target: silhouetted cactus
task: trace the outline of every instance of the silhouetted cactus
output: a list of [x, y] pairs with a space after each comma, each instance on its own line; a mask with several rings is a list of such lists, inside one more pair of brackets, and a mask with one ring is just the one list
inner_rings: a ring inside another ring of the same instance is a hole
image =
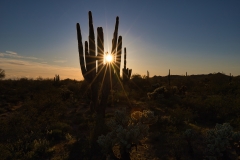
[[[77, 23], [77, 33], [78, 45], [80, 64], [81, 69], [84, 79], [90, 84], [91, 90], [91, 103], [90, 107], [91, 111], [96, 111], [95, 126], [91, 135], [91, 144], [92, 152], [95, 152], [97, 147], [96, 141], [98, 136], [103, 132], [104, 121], [105, 113], [105, 109], [107, 105], [108, 97], [112, 88], [112, 84], [116, 83], [118, 79], [120, 82], [120, 66], [121, 62], [122, 42], [122, 38], [120, 35], [118, 38], [118, 33], [119, 17], [116, 17], [116, 21], [115, 28], [112, 41], [112, 47], [111, 54], [113, 57], [113, 62], [104, 63], [104, 36], [102, 27], [97, 27], [97, 47], [95, 45], [95, 40], [93, 24], [92, 15], [91, 11], [89, 11], [89, 45], [87, 41], [85, 43], [85, 53], [83, 48], [81, 32], [79, 23]], [[125, 55], [125, 60], [124, 58], [125, 63], [124, 67], [126, 68], [126, 52]], [[132, 72], [128, 71], [128, 80]], [[96, 54], [96, 47], [98, 52]], [[84, 61], [84, 54], [86, 59]], [[124, 76], [124, 71], [123, 76]]]
[[233, 76], [233, 74], [232, 76], [230, 72], [229, 81], [232, 82]]
[[[116, 21], [115, 28], [112, 41], [112, 48], [111, 53], [114, 58], [112, 63], [104, 63], [104, 36], [102, 27], [97, 27], [97, 46], [96, 48], [95, 41], [92, 14], [89, 10], [89, 44], [86, 40], [85, 45], [85, 54], [83, 49], [81, 32], [79, 23], [77, 23], [77, 33], [80, 65], [83, 76], [86, 81], [90, 83], [92, 95], [91, 109], [92, 111], [97, 110], [105, 110], [105, 106], [111, 89], [111, 84], [116, 82], [118, 78], [120, 81], [120, 67], [121, 63], [122, 43], [122, 37], [118, 35], [119, 17], [116, 17]], [[131, 74], [131, 70], [126, 69], [126, 47], [125, 49], [124, 64], [123, 81], [130, 78]], [[101, 93], [101, 98], [99, 101], [99, 90]], [[97, 53], [95, 52], [97, 47]], [[84, 58], [84, 53], [85, 55], [85, 61]]]
[[60, 79], [59, 75], [55, 75], [54, 80], [54, 82], [59, 82], [60, 80]]
[[169, 68], [168, 80], [169, 85], [170, 87], [170, 70]]
[[0, 79], [4, 78], [5, 76], [5, 71], [4, 70], [0, 68]]
[[131, 77], [132, 69], [130, 69], [126, 68], [126, 56], [127, 52], [126, 54], [126, 48], [124, 48], [124, 67], [122, 71], [123, 71], [123, 82], [127, 82], [130, 78]]

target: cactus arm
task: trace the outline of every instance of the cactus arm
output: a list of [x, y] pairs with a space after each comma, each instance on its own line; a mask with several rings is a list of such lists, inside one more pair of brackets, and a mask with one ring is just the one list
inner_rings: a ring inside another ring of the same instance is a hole
[[104, 36], [103, 32], [103, 28], [102, 27], [98, 27], [97, 30], [97, 59], [99, 60], [103, 60], [104, 50], [104, 37], [103, 34]]
[[119, 18], [120, 17], [116, 17], [116, 20], [114, 32], [112, 42], [112, 49], [111, 53], [113, 57], [113, 63], [109, 65], [110, 69], [111, 85], [112, 87], [112, 82], [114, 82], [115, 84], [116, 80], [115, 78], [117, 77], [114, 77], [114, 71], [116, 74], [117, 70], [116, 61], [117, 54], [116, 50], [118, 34]]
[[126, 80], [127, 71], [126, 66], [126, 48], [124, 48], [124, 69], [123, 67], [122, 72], [123, 76], [122, 74], [123, 82], [127, 81]]
[[117, 49], [117, 53], [115, 54], [117, 54], [116, 59], [116, 72], [118, 77], [120, 77], [120, 71], [121, 61], [122, 47], [122, 36], [119, 36], [118, 41]]
[[119, 17], [116, 17], [115, 29], [114, 32], [112, 42], [112, 52], [111, 52], [114, 56], [114, 61], [115, 59], [114, 63], [116, 60], [116, 48], [118, 33], [119, 19]]
[[127, 53], [126, 52], [126, 48], [124, 48], [124, 62], [123, 75], [123, 82], [125, 82], [129, 80], [131, 76], [132, 70], [133, 69], [130, 69], [126, 68], [126, 57]]
[[124, 69], [126, 69], [126, 46], [124, 49]]
[[83, 53], [83, 48], [82, 39], [80, 25], [81, 24], [77, 23], [77, 34], [78, 44], [79, 58], [80, 65], [83, 77], [85, 78], [83, 79], [87, 79], [86, 76], [87, 71], [85, 67], [85, 63]]
[[104, 73], [103, 69], [104, 63], [103, 65], [104, 55], [104, 38], [103, 29], [102, 27], [98, 27], [97, 30], [97, 58], [98, 62], [97, 66], [98, 68], [97, 72], [98, 76], [98, 80], [101, 81], [103, 80]]
[[124, 67], [122, 72], [123, 76], [122, 74], [123, 82], [126, 82], [127, 78], [127, 74], [126, 61], [126, 48], [124, 48]]
[[133, 69], [129, 69], [128, 74], [128, 79], [130, 79], [131, 78], [132, 70]]
[[90, 68], [91, 68], [90, 64], [91, 62], [91, 58], [89, 54], [88, 47], [88, 43], [89, 42], [85, 41], [85, 54], [86, 68], [87, 72], [85, 73], [85, 77], [84, 78], [90, 83], [92, 80], [91, 72]]
[[89, 63], [89, 68], [86, 69], [91, 73], [89, 73], [91, 76], [91, 81], [93, 81], [96, 75], [96, 60], [95, 39], [94, 30], [93, 23], [92, 14], [90, 10], [89, 13], [89, 55], [90, 57], [88, 62], [86, 63]]

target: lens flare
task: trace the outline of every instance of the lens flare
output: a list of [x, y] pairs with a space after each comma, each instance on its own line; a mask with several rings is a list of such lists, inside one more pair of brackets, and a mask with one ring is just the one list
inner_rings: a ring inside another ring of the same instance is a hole
[[105, 56], [105, 60], [108, 64], [109, 63], [113, 62], [113, 55], [111, 54], [106, 54]]

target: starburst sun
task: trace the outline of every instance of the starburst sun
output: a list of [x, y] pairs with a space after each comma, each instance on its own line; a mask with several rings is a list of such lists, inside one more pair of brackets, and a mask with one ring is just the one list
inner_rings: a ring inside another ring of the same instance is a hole
[[108, 63], [112, 63], [113, 61], [113, 55], [111, 54], [106, 54], [105, 57], [105, 62]]

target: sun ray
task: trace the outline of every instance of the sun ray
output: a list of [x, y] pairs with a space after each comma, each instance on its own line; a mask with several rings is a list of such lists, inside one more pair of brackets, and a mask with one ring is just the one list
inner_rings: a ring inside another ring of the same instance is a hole
[[[124, 92], [124, 94], [125, 95], [130, 106], [131, 106], [131, 102], [130, 102], [130, 99], [128, 97], [127, 93], [126, 93], [126, 90], [124, 89], [124, 86], [121, 80], [121, 78], [118, 76], [118, 74], [115, 74], [119, 83], [122, 89], [122, 91]], [[115, 69], [115, 67], [120, 68], [114, 63], [111, 64], [112, 66], [111, 68]], [[114, 67], [114, 66], [116, 66]]]
[[[101, 73], [104, 68], [106, 68], [104, 74], [101, 85], [100, 90], [102, 89], [103, 81], [104, 81], [107, 69], [108, 68], [104, 67], [104, 64], [102, 68], [101, 66], [101, 70], [99, 70], [97, 75], [95, 76], [93, 80], [88, 86], [86, 90], [83, 95], [86, 95], [88, 89], [92, 87], [91, 86], [96, 79], [97, 79], [100, 74], [98, 73]], [[86, 73], [87, 74], [91, 73], [90, 72], [90, 71]], [[94, 70], [94, 69], [93, 68], [93, 70]]]
[[105, 68], [105, 70], [102, 81], [100, 88], [100, 92], [102, 90], [105, 77], [106, 77], [107, 67], [106, 66], [101, 69]]
[[[112, 104], [114, 100], [113, 98], [113, 94], [112, 89], [113, 91], [113, 86], [117, 85], [115, 84], [113, 84], [113, 80], [112, 77], [115, 76], [116, 76], [117, 80], [117, 83], [118, 81], [121, 87], [121, 91], [122, 90], [130, 106], [131, 106], [131, 104], [130, 99], [129, 99], [126, 91], [122, 82], [121, 77], [118, 76], [118, 74], [116, 74], [116, 68], [120, 69], [118, 65], [117, 66], [117, 62], [113, 62], [107, 63], [102, 62], [98, 64], [98, 68], [100, 66], [102, 66], [100, 70], [95, 74], [97, 74], [94, 78], [92, 82], [90, 83], [85, 92], [83, 95], [84, 95], [88, 92], [87, 91], [91, 86], [95, 80], [99, 77], [100, 73], [104, 70], [104, 73], [101, 81], [100, 90], [101, 91], [103, 87], [104, 81], [107, 79], [105, 78], [109, 78], [110, 82], [110, 91], [111, 91], [110, 93], [112, 97], [111, 102], [112, 100]], [[87, 72], [86, 74], [88, 74], [95, 70], [95, 68], [93, 68], [93, 69]], [[110, 75], [109, 73], [109, 77], [106, 77], [107, 73], [107, 71], [109, 68]], [[135, 82], [134, 85], [136, 85]]]

